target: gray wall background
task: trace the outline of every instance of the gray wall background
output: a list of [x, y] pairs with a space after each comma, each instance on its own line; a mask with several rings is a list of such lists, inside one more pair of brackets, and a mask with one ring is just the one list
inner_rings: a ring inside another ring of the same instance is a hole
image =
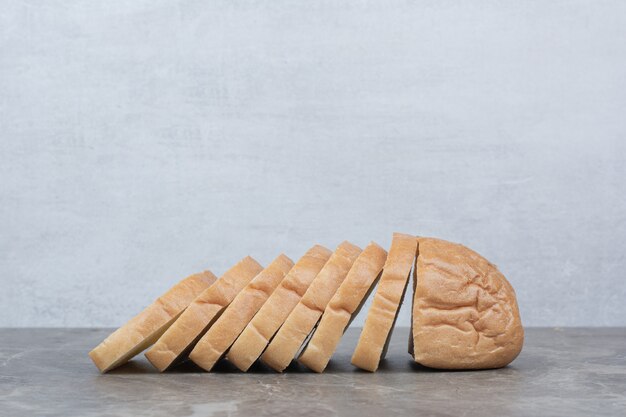
[[[393, 231], [438, 236], [468, 245], [499, 265], [516, 289], [526, 326], [626, 325], [625, 251], [626, 217], [626, 1], [423, 1], [124, 1], [0, 1], [0, 326], [110, 326], [120, 324], [179, 279], [206, 267], [219, 275], [246, 253], [267, 264], [281, 250], [296, 260], [314, 242], [333, 247], [345, 238], [363, 246], [371, 239], [388, 246]], [[398, 324], [409, 325], [409, 308], [404, 307]]]

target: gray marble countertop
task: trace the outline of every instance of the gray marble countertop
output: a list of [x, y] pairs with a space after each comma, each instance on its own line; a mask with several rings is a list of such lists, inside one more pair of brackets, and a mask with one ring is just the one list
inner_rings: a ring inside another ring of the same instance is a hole
[[543, 415], [548, 416], [626, 415], [626, 329], [528, 329], [523, 353], [509, 367], [498, 370], [471, 372], [447, 372], [430, 370], [414, 364], [406, 351], [408, 329], [395, 329], [387, 358], [377, 373], [371, 374], [354, 369], [349, 362], [359, 329], [349, 329], [325, 374], [312, 373], [294, 363], [285, 374], [277, 374], [258, 365], [245, 375], [223, 362], [214, 373], [204, 373], [190, 363], [170, 372], [158, 375], [143, 356], [108, 374], [100, 375], [86, 353], [109, 333], [109, 329], [0, 329], [0, 417], [36, 416], [291, 416], [381, 416], [390, 415], [461, 416]]

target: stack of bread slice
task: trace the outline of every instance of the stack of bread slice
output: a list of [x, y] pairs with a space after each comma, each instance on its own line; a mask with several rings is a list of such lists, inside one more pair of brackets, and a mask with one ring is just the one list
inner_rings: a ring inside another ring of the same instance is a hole
[[90, 356], [102, 373], [123, 364], [145, 349], [148, 360], [161, 372], [189, 359], [206, 371], [211, 371], [220, 360], [227, 360], [245, 373], [257, 360], [278, 372], [284, 371], [294, 359], [315, 372], [324, 372], [344, 333], [373, 291], [374, 297], [352, 357], [353, 366], [375, 373], [385, 356], [396, 320], [413, 271], [412, 319], [409, 340], [409, 352], [417, 363], [428, 367], [446, 369], [479, 369], [503, 367], [515, 359], [521, 350], [524, 336], [514, 290], [497, 268], [475, 252], [461, 245], [437, 239], [394, 233], [389, 253], [373, 241], [363, 250], [346, 240], [332, 252], [319, 244], [311, 248], [295, 263], [282, 253], [265, 268], [250, 257], [245, 257], [217, 279], [209, 270], [190, 276], [177, 284], [91, 351]]

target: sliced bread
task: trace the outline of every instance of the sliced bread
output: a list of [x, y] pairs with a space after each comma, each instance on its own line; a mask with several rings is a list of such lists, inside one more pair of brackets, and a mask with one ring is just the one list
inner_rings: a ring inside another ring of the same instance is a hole
[[372, 241], [363, 251], [356, 260], [339, 288], [328, 304], [313, 335], [307, 344], [298, 360], [304, 365], [316, 372], [323, 372], [336, 349], [342, 336], [352, 320], [358, 313], [379, 278], [388, 252]]
[[297, 355], [299, 350], [318, 322], [328, 303], [342, 283], [357, 257], [361, 252], [360, 248], [346, 241], [339, 245], [329, 260], [313, 281], [307, 291], [276, 334], [261, 357], [262, 362], [279, 372], [283, 371]]
[[474, 369], [497, 368], [505, 366], [515, 359], [522, 349], [524, 334], [515, 293], [511, 285], [495, 266], [475, 252], [462, 245], [431, 238], [420, 238], [416, 270], [416, 280], [412, 314], [412, 353], [416, 362], [428, 367], [444, 369]]
[[297, 262], [241, 333], [228, 352], [226, 358], [238, 368], [246, 372], [262, 353], [271, 339], [306, 291], [313, 280], [331, 256], [331, 251], [323, 246], [317, 245], [307, 251]]
[[210, 372], [213, 367], [224, 354], [269, 297], [288, 272], [293, 266], [293, 261], [282, 253], [265, 269], [259, 274], [240, 292], [217, 320], [199, 341], [191, 352], [189, 357], [195, 364]]
[[114, 332], [88, 354], [102, 373], [106, 372], [125, 363], [133, 357], [144, 350], [155, 342], [198, 295], [209, 286], [215, 282], [216, 278], [209, 270], [189, 276], [178, 283], [140, 313]]
[[371, 306], [368, 312], [365, 323], [351, 361], [353, 365], [374, 373], [378, 368], [380, 361], [384, 358], [391, 335], [406, 289], [410, 273], [417, 250], [417, 238], [406, 234], [394, 233], [390, 250]]
[[146, 354], [147, 359], [160, 371], [164, 371], [184, 358], [223, 310], [250, 281], [263, 270], [262, 266], [250, 256], [244, 258], [229, 270], [211, 286], [203, 291], [189, 306], [174, 323], [158, 340]]

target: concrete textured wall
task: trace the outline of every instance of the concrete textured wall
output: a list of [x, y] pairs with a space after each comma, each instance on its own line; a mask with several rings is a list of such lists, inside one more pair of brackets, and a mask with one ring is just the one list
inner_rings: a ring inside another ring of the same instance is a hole
[[[626, 25], [626, 1], [347, 1], [39, 1], [2, 0], [0, 14], [0, 326], [108, 326], [120, 324], [181, 277], [206, 267], [219, 274], [247, 253], [266, 263], [282, 250], [296, 260], [314, 242], [333, 247], [345, 238], [363, 246], [371, 239], [388, 246], [393, 231], [438, 236], [466, 244], [496, 263], [515, 286], [526, 326], [626, 325]], [[409, 324], [409, 309], [404, 307], [398, 324]]]

